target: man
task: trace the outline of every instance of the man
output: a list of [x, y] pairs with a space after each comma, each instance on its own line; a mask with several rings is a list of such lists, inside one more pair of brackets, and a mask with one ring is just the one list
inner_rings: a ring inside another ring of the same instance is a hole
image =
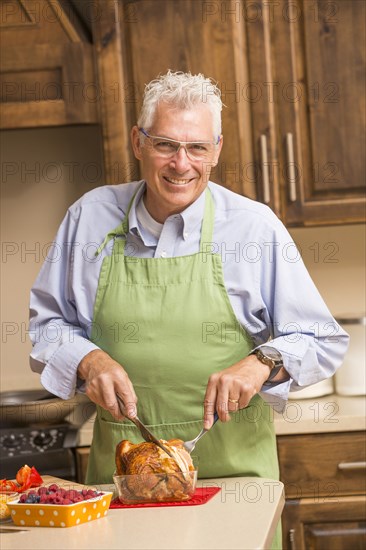
[[114, 450], [120, 439], [142, 440], [134, 425], [120, 414], [115, 394], [121, 395], [130, 417], [137, 413], [159, 438], [194, 439], [204, 423], [210, 429], [215, 409], [221, 420], [197, 446], [200, 476], [254, 475], [277, 478], [278, 468], [272, 418], [268, 402], [281, 411], [290, 387], [296, 390], [331, 376], [342, 361], [349, 338], [335, 322], [315, 288], [300, 258], [293, 255], [295, 248], [289, 234], [269, 208], [208, 181], [211, 168], [216, 165], [224, 142], [221, 133], [221, 103], [219, 90], [204, 76], [169, 72], [147, 85], [142, 112], [131, 134], [134, 153], [141, 164], [143, 181], [94, 189], [70, 207], [57, 235], [56, 244], [62, 255], [58, 262], [45, 262], [31, 293], [32, 369], [40, 373], [42, 383], [49, 391], [65, 399], [82, 390], [98, 405], [87, 482], [110, 482], [114, 467]]

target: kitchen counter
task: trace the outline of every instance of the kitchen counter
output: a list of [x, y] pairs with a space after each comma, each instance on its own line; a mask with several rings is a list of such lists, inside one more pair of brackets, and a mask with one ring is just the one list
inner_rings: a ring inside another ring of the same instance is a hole
[[[261, 549], [269, 547], [284, 506], [283, 484], [277, 481], [259, 478], [240, 477], [205, 480], [198, 481], [199, 486], [218, 486], [222, 490], [204, 505], [154, 508], [111, 509], [106, 517], [70, 528], [23, 527], [23, 531], [1, 534], [0, 539], [0, 550], [18, 550], [35, 549], [39, 550], [74, 549], [165, 550], [187, 550], [208, 549], [212, 550]], [[99, 486], [104, 490], [110, 490], [111, 486]]]
[[[307, 433], [319, 433], [364, 430], [366, 426], [365, 416], [366, 408], [366, 399], [364, 396], [356, 397], [346, 397], [334, 394], [323, 397], [294, 400], [288, 401], [284, 412], [280, 414], [273, 412], [273, 418], [275, 429], [277, 435], [291, 435]], [[82, 427], [79, 433], [80, 437], [79, 446], [91, 446], [93, 427], [95, 416], [92, 416]]]
[[354, 431], [365, 430], [366, 426], [365, 414], [366, 410], [366, 396], [348, 397], [333, 394], [322, 397], [288, 401], [285, 409], [282, 414], [274, 413], [275, 430], [277, 435], [287, 435]]

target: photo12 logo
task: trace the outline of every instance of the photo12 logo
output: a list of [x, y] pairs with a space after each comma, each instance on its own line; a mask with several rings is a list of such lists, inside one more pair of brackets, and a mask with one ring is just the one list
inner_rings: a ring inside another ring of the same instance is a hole
[[202, 1], [201, 16], [202, 22], [206, 23], [212, 18], [217, 18], [223, 23], [229, 20], [239, 23], [244, 21], [249, 24], [267, 21], [271, 23], [281, 17], [286, 23], [296, 23], [302, 20], [306, 17], [317, 23], [322, 21], [328, 24], [334, 24], [338, 23], [341, 9], [341, 1], [325, 1], [321, 2], [306, 0], [302, 5], [294, 0], [286, 2], [281, 2], [274, 0], [253, 1], [249, 0], [235, 0], [231, 2], [225, 0], [209, 1]]

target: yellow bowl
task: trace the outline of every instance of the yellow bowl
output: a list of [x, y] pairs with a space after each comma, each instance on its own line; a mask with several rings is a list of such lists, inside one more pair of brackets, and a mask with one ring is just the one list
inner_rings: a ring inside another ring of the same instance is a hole
[[173, 474], [159, 473], [127, 475], [120, 475], [114, 474], [113, 478], [118, 494], [120, 502], [124, 504], [133, 504], [155, 502], [178, 502], [188, 500], [192, 497], [195, 491], [197, 479], [197, 470], [185, 472], [177, 472]]
[[19, 495], [17, 492], [1, 491], [0, 492], [0, 522], [8, 521], [10, 519], [11, 515], [10, 511], [9, 506], [8, 507], [9, 502], [16, 501], [19, 499]]
[[85, 500], [74, 504], [64, 505], [34, 503], [30, 504], [9, 502], [8, 506], [11, 512], [11, 517], [15, 525], [23, 526], [62, 527], [70, 527], [101, 518], [107, 515], [113, 492], [102, 492], [99, 496], [89, 500]]

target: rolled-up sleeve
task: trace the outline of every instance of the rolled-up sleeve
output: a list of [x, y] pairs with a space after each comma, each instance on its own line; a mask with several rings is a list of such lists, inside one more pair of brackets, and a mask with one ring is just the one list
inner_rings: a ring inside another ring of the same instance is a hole
[[270, 337], [265, 343], [281, 352], [285, 368], [291, 377], [291, 381], [262, 388], [262, 394], [265, 400], [284, 404], [288, 391], [296, 391], [319, 382], [332, 376], [341, 365], [349, 344], [349, 336], [340, 326], [333, 317], [319, 293], [306, 268], [299, 252], [291, 237], [282, 224], [278, 222], [277, 226], [267, 238], [272, 247], [272, 253], [268, 255], [261, 267], [260, 280], [260, 292], [263, 305], [261, 315], [270, 332]]
[[73, 267], [73, 258], [75, 247], [75, 234], [77, 223], [72, 214], [68, 211], [50, 248], [44, 263], [31, 291], [30, 300], [30, 313], [29, 334], [33, 345], [30, 357], [30, 365], [32, 370], [41, 374], [41, 383], [49, 391], [63, 399], [71, 398], [82, 385], [77, 377], [77, 370], [79, 363], [84, 356], [91, 351], [98, 348], [89, 340], [86, 328], [80, 322], [73, 298], [71, 282]]

